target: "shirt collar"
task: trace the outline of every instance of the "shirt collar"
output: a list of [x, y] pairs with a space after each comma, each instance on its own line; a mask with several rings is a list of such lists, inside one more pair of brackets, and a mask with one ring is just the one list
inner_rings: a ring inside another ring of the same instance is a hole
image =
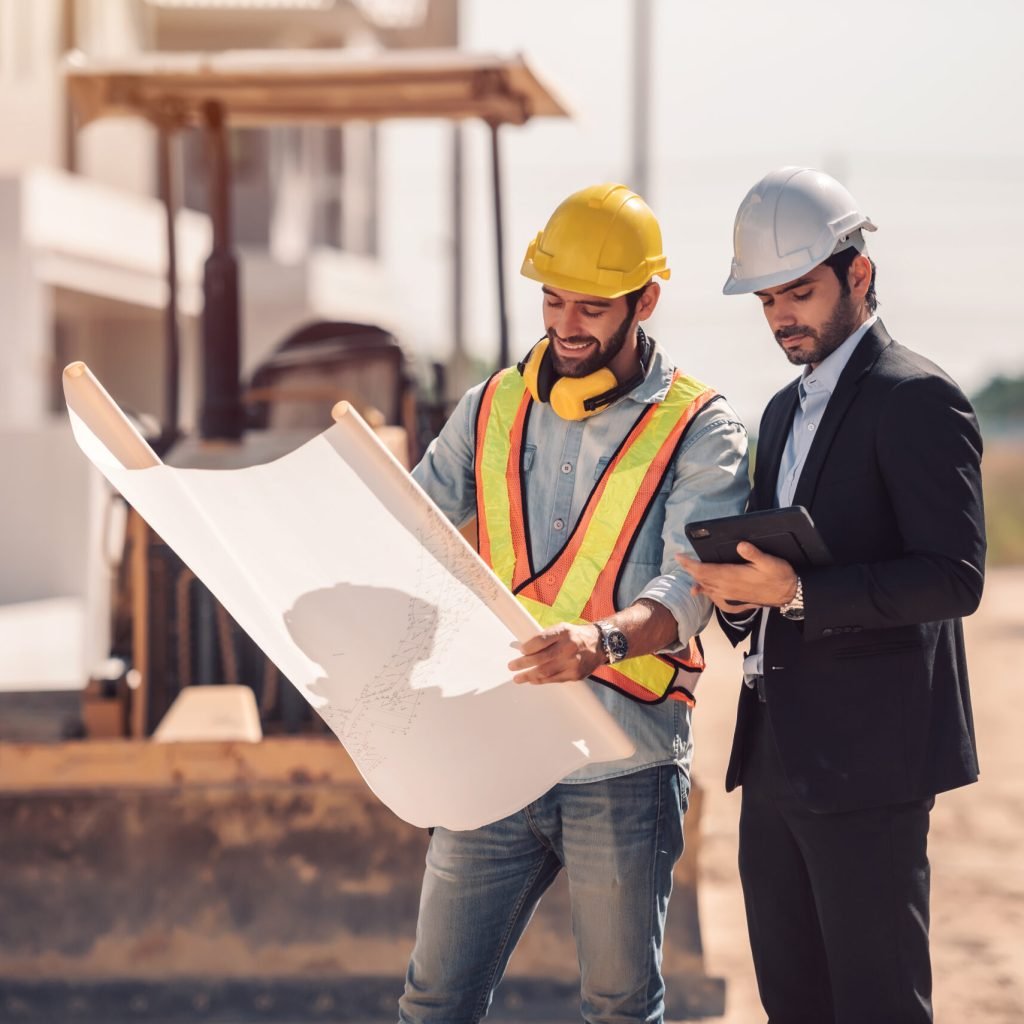
[[863, 323], [837, 348], [831, 353], [814, 369], [807, 367], [800, 379], [800, 392], [801, 402], [808, 393], [825, 393], [830, 395], [834, 390], [843, 371], [863, 337], [878, 319], [877, 314], [870, 317]]
[[675, 370], [675, 366], [652, 337], [651, 340], [653, 350], [648, 371], [643, 381], [625, 396], [625, 400], [629, 400], [641, 404], [651, 404], [663, 401], [667, 395]]

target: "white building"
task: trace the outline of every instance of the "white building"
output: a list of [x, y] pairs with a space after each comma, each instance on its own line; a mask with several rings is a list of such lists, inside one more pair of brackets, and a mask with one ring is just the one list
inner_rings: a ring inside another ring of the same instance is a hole
[[[123, 407], [162, 423], [167, 417], [163, 387], [167, 254], [165, 208], [158, 198], [157, 131], [140, 118], [101, 120], [75, 131], [62, 72], [69, 52], [78, 50], [91, 59], [123, 59], [142, 53], [239, 49], [428, 47], [455, 43], [456, 0], [31, 0], [0, 0], [0, 268], [0, 476], [7, 490], [0, 517], [0, 688], [80, 685], [89, 666], [106, 652], [110, 573], [106, 562], [119, 552], [105, 511], [108, 496], [73, 445], [63, 412], [59, 370], [75, 358], [86, 361]], [[240, 266], [243, 377], [290, 331], [309, 319], [344, 319], [376, 323], [402, 335], [409, 322], [387, 297], [387, 264], [379, 243], [381, 161], [376, 129], [366, 123], [231, 129], [234, 233]], [[200, 132], [180, 132], [173, 152], [178, 194], [177, 317], [181, 341], [180, 424], [193, 426], [197, 409], [202, 267], [211, 245]]]

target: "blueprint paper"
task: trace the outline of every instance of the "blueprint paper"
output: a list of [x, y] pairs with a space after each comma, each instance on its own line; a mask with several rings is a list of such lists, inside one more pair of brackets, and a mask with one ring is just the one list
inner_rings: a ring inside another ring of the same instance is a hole
[[511, 642], [535, 634], [538, 626], [353, 411], [293, 453], [265, 465], [233, 470], [180, 470], [162, 465], [127, 470], [78, 414], [69, 390], [69, 410], [76, 439], [87, 456], [206, 585], [241, 626], [303, 694], [344, 745], [371, 789], [394, 813], [414, 825], [469, 830], [519, 810], [579, 766], [630, 756], [633, 745], [583, 683], [523, 686], [510, 683]]

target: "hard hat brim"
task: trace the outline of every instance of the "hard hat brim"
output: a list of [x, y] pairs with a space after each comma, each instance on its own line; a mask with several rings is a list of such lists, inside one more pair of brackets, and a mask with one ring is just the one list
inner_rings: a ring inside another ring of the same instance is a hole
[[[724, 295], [747, 294], [795, 281], [823, 263], [833, 255], [850, 247], [855, 243], [849, 241], [836, 246], [820, 259], [810, 261], [801, 267], [795, 268], [784, 268], [769, 274], [751, 278], [737, 277], [734, 272], [730, 274], [722, 289]], [[862, 231], [876, 231], [878, 227], [865, 217], [852, 234]], [[865, 252], [865, 245], [858, 245], [858, 251]]]
[[643, 280], [624, 280], [616, 286], [604, 286], [599, 282], [576, 278], [549, 270], [543, 271], [538, 270], [532, 260], [528, 258], [523, 262], [520, 272], [522, 276], [560, 290], [612, 300], [643, 287], [655, 277], [660, 277], [666, 280], [671, 277], [671, 270], [666, 267], [653, 273], [649, 276], [643, 275]]

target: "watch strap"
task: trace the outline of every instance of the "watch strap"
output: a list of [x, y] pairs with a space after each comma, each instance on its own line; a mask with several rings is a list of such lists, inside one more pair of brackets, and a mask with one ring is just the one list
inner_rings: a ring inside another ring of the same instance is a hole
[[802, 579], [797, 575], [796, 582], [796, 589], [792, 599], [780, 607], [780, 612], [782, 616], [793, 621], [804, 621], [805, 615], [803, 584]]

